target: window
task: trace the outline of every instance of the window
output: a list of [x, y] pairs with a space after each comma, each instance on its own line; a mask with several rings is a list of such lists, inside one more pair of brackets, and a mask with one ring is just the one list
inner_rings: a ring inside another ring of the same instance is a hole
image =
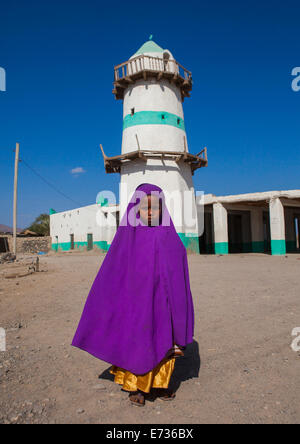
[[135, 108], [131, 108], [131, 116], [133, 116], [135, 112]]

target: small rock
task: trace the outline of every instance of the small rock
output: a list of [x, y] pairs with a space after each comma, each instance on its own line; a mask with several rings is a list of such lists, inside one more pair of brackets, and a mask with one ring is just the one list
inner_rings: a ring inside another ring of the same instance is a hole
[[20, 415], [17, 416], [10, 419], [11, 422], [17, 422], [20, 416]]
[[77, 414], [82, 414], [86, 411], [83, 409], [78, 409], [77, 412]]
[[96, 390], [106, 390], [106, 387], [102, 384], [98, 384], [94, 386], [93, 389]]

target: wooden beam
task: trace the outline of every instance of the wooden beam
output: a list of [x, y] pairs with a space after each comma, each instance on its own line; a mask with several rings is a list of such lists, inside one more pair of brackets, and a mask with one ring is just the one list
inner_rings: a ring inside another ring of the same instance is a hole
[[108, 158], [105, 154], [101, 143], [100, 146], [104, 160], [108, 159]]
[[125, 79], [128, 83], [132, 84], [135, 82], [128, 76], [126, 76]]

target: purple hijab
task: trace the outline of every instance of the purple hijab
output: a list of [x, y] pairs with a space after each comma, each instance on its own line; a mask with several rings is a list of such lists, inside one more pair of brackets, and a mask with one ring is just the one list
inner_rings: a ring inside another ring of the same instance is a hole
[[[145, 183], [137, 187], [129, 203], [108, 251], [90, 290], [72, 345], [81, 349], [102, 360], [127, 370], [137, 375], [145, 374], [157, 366], [174, 343], [181, 346], [185, 346], [193, 341], [194, 327], [194, 311], [189, 279], [189, 274], [186, 249], [177, 233], [165, 203], [165, 198], [161, 189], [156, 185]], [[162, 206], [162, 217], [158, 226], [149, 226], [144, 224], [137, 213], [138, 204], [143, 196], [152, 193], [159, 193]]]

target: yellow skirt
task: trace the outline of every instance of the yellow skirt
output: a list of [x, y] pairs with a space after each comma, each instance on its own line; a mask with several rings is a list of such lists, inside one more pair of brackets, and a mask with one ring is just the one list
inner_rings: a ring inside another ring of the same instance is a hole
[[146, 393], [150, 392], [151, 388], [168, 388], [169, 382], [174, 369], [175, 361], [176, 357], [169, 359], [163, 359], [154, 369], [147, 373], [143, 375], [136, 375], [126, 370], [119, 367], [113, 365], [110, 370], [111, 374], [115, 375], [114, 382], [118, 384], [123, 385], [123, 390], [130, 391], [135, 391], [140, 390]]

